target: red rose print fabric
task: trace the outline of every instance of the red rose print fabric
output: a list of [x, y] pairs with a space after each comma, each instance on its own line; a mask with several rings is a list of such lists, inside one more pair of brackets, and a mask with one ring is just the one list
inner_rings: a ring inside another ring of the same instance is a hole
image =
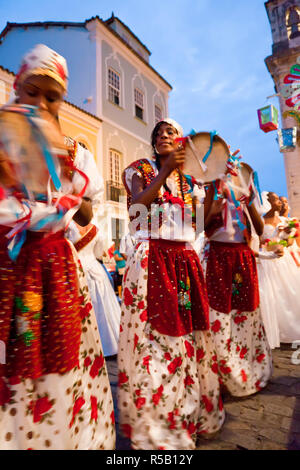
[[43, 375], [37, 379], [21, 378], [13, 375], [9, 380], [0, 378], [0, 448], [4, 450], [22, 450], [31, 449], [45, 450], [49, 449], [62, 450], [76, 450], [99, 449], [110, 450], [115, 448], [115, 427], [113, 403], [109, 382], [94, 310], [87, 307], [90, 303], [86, 280], [83, 271], [79, 269], [79, 264], [77, 254], [73, 246], [69, 244], [73, 254], [77, 267], [79, 286], [82, 294], [80, 298], [81, 309], [87, 313], [81, 317], [81, 343], [79, 351], [79, 365], [63, 374], [54, 373]]
[[[220, 402], [219, 376], [211, 370], [211, 362], [216, 353], [210, 332], [205, 330], [194, 331], [177, 336], [163, 334], [153, 327], [149, 303], [148, 274], [151, 268], [151, 247], [144, 241], [136, 246], [136, 250], [127, 261], [127, 275], [123, 285], [123, 296], [118, 361], [119, 372], [118, 387], [118, 399], [120, 428], [125, 436], [131, 439], [132, 448], [145, 450], [158, 449], [195, 449], [197, 436], [203, 432], [214, 433], [222, 426], [225, 415]], [[190, 297], [188, 291], [189, 284], [184, 276], [185, 280], [176, 293], [176, 300], [189, 307]], [[181, 290], [182, 295], [177, 296]]]
[[17, 375], [23, 378], [30, 378], [34, 379], [48, 373], [64, 373], [79, 365], [79, 350], [81, 335], [81, 309], [76, 268], [71, 249], [62, 232], [46, 235], [41, 232], [28, 232], [25, 242], [16, 262], [11, 261], [7, 252], [7, 240], [4, 233], [10, 230], [6, 227], [0, 227], [0, 293], [0, 319], [1, 323], [0, 334], [0, 340], [6, 344], [6, 366], [0, 366], [0, 375], [7, 377]]
[[260, 309], [250, 312], [243, 312], [239, 310], [232, 310], [229, 314], [210, 309], [211, 329], [214, 338], [215, 346], [217, 353], [213, 358], [211, 365], [211, 369], [220, 376], [222, 382], [233, 396], [247, 396], [255, 393], [265, 387], [272, 374], [272, 360], [271, 351], [266, 336], [261, 317]]
[[[156, 331], [172, 336], [182, 336], [196, 330], [209, 330], [208, 301], [203, 272], [197, 255], [193, 249], [185, 243], [160, 240], [150, 240], [149, 258], [148, 291], [147, 301], [148, 321]], [[125, 305], [128, 304], [128, 298], [130, 294], [126, 292], [124, 299]]]
[[259, 297], [258, 280], [255, 257], [253, 252], [246, 244], [238, 243], [224, 243], [211, 241], [208, 256], [206, 270], [206, 280], [209, 303], [210, 307], [220, 312], [228, 313], [235, 309], [246, 312], [255, 311], [259, 305]]

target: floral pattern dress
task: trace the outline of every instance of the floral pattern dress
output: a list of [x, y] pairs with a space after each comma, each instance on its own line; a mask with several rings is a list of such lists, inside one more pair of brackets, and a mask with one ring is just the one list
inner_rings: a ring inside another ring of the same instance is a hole
[[[159, 275], [156, 264], [152, 270], [152, 242], [148, 240], [136, 242], [134, 252], [128, 257], [123, 283], [123, 292], [118, 360], [119, 373], [118, 392], [118, 401], [121, 430], [125, 436], [131, 439], [132, 448], [145, 450], [156, 449], [166, 450], [175, 449], [195, 449], [198, 437], [204, 434], [209, 435], [216, 433], [222, 426], [225, 416], [220, 391], [218, 372], [212, 366], [216, 356], [211, 330], [197, 328], [185, 333], [184, 320], [193, 307], [191, 300], [191, 288], [188, 281], [181, 280], [177, 286], [173, 285], [175, 300], [172, 296], [171, 286], [173, 279], [167, 273], [166, 268], [172, 270], [172, 263], [162, 267], [165, 282], [158, 286], [157, 298], [151, 295], [154, 280], [153, 276]], [[153, 300], [159, 306], [165, 303], [166, 295], [173, 300], [165, 310], [169, 320], [164, 323], [162, 315], [157, 313]], [[176, 311], [188, 312], [181, 323]], [[173, 333], [175, 319], [177, 319], [178, 332], [182, 326], [183, 331], [177, 334]], [[202, 288], [202, 300], [207, 299], [204, 282]], [[160, 323], [155, 320], [157, 314], [161, 318]], [[191, 257], [196, 256], [192, 249]], [[167, 246], [169, 241], [162, 240]], [[175, 192], [172, 197], [179, 197]], [[183, 263], [188, 262], [186, 258]]]
[[246, 243], [236, 243], [212, 241], [209, 248], [207, 261], [206, 276], [210, 309], [211, 329], [214, 335], [214, 339], [217, 352], [217, 360], [214, 366], [218, 370], [221, 382], [233, 396], [241, 397], [250, 395], [259, 391], [267, 385], [272, 373], [272, 357], [261, 315], [257, 272], [254, 254]]
[[79, 366], [64, 374], [48, 374], [35, 379], [19, 379], [11, 377], [8, 385], [0, 378], [0, 449], [5, 450], [24, 450], [28, 449], [51, 450], [74, 450], [103, 449], [107, 450], [115, 448], [115, 427], [113, 403], [109, 381], [97, 324], [88, 291], [87, 283], [75, 249], [70, 243], [78, 267], [81, 299], [81, 337]]

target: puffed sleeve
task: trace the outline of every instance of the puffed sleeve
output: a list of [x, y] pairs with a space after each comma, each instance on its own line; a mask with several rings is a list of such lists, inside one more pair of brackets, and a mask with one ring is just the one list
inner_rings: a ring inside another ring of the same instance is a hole
[[140, 171], [137, 169], [131, 166], [127, 167], [124, 172], [126, 186], [131, 194], [132, 190], [132, 179], [135, 174], [140, 178], [142, 179], [142, 175]]
[[101, 258], [103, 254], [104, 250], [104, 242], [99, 232], [98, 232], [96, 236], [96, 241], [94, 247], [94, 254], [97, 259]]
[[[89, 179], [89, 183], [84, 196], [90, 198], [93, 206], [102, 203], [103, 199], [104, 189], [104, 185], [102, 176], [100, 174], [93, 156], [88, 150], [83, 148], [79, 143], [78, 148], [74, 163], [76, 167], [85, 173]], [[75, 190], [79, 192], [82, 187], [84, 183], [82, 176], [78, 173], [74, 172], [73, 183]]]

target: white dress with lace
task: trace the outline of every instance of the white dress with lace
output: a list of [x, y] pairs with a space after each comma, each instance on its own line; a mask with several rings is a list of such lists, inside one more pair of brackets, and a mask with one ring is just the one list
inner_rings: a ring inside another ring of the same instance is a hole
[[[109, 356], [117, 354], [120, 324], [121, 310], [114, 291], [111, 285], [108, 277], [104, 269], [98, 259], [103, 255], [103, 242], [98, 231], [93, 239], [88, 242], [78, 253], [78, 255], [87, 279], [89, 291], [94, 309], [99, 330], [104, 354], [104, 356]], [[80, 233], [75, 224], [72, 224], [69, 229], [68, 237], [74, 244], [81, 239]]]
[[[297, 267], [287, 248], [284, 248], [285, 253], [282, 257], [273, 259], [260, 259], [258, 265], [260, 295], [263, 320], [269, 342], [272, 348], [279, 347], [281, 342], [286, 343], [291, 343], [300, 339], [300, 298], [299, 294], [300, 286], [300, 275]], [[278, 238], [278, 228], [266, 223], [262, 239], [274, 239]]]

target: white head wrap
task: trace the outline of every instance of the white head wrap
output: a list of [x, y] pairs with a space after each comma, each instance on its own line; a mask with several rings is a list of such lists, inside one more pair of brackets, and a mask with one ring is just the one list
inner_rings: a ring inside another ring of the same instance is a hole
[[180, 137], [183, 137], [183, 128], [174, 120], [170, 118], [166, 118], [161, 121], [161, 122], [165, 122], [169, 124], [176, 129]]
[[15, 90], [19, 82], [22, 83], [29, 75], [45, 75], [51, 77], [61, 85], [66, 93], [67, 89], [68, 71], [66, 59], [50, 48], [43, 44], [38, 44], [23, 57], [19, 71], [16, 76], [14, 84]]

